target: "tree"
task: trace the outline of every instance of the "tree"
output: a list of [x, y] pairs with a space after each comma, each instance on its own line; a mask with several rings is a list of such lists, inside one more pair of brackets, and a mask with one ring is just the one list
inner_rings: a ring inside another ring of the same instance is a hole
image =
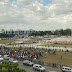
[[[16, 63], [14, 63], [3, 61], [1, 65], [0, 63], [0, 72], [27, 72], [25, 70], [17, 68], [18, 64]], [[3, 66], [5, 68], [6, 69], [2, 70]]]
[[60, 35], [64, 35], [64, 30], [62, 28], [60, 31]]
[[54, 35], [58, 35], [59, 36], [60, 35], [60, 31], [59, 30], [55, 30], [54, 33]]
[[14, 31], [12, 29], [12, 35], [14, 35]]
[[17, 63], [5, 62], [6, 61], [2, 62], [2, 66], [6, 68], [6, 70], [13, 69], [17, 68], [18, 64]]
[[65, 31], [64, 29], [64, 34], [70, 36], [71, 34], [71, 29], [66, 29]]

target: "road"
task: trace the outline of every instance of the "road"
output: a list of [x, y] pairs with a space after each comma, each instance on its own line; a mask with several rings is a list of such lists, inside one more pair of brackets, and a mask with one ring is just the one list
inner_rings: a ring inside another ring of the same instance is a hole
[[[34, 71], [32, 67], [30, 66], [23, 65], [22, 61], [20, 61], [18, 62], [19, 66], [20, 69], [24, 69], [28, 72], [37, 72], [39, 71]], [[44, 66], [46, 70], [46, 72], [63, 72], [61, 70], [57, 68], [53, 68], [46, 66]]]

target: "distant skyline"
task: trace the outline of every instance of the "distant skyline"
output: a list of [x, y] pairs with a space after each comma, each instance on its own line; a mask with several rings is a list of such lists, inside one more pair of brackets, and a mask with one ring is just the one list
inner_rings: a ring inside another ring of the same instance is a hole
[[31, 29], [39, 31], [39, 30], [43, 31], [48, 30], [65, 29], [69, 28], [72, 29], [72, 0], [0, 0], [0, 30], [2, 29], [9, 30], [11, 29], [16, 30], [20, 29], [21, 30], [27, 30]]

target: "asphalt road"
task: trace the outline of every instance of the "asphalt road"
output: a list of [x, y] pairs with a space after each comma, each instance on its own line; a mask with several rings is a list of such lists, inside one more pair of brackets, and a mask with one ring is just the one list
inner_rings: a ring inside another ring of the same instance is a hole
[[[24, 69], [28, 72], [37, 72], [39, 71], [34, 71], [32, 67], [30, 66], [23, 65], [22, 61], [20, 61], [18, 62], [19, 66], [20, 69]], [[46, 66], [44, 66], [46, 70], [46, 72], [63, 72], [61, 70], [57, 68], [53, 68]]]

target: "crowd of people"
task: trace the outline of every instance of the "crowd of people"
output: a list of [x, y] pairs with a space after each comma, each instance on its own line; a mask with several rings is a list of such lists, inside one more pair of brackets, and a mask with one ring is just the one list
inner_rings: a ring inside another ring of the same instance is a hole
[[[36, 48], [38, 49], [32, 48], [20, 48], [22, 47], [18, 48], [10, 48], [9, 46], [9, 48], [2, 46], [0, 48], [0, 55], [10, 55], [8, 56], [13, 57], [19, 59], [32, 59], [30, 60], [35, 59], [37, 59], [38, 61], [39, 57], [44, 57], [44, 53], [46, 55], [51, 54], [52, 49], [51, 51], [51, 49], [46, 50], [48, 49], [42, 49]], [[56, 51], [54, 49], [53, 54], [56, 54]]]

